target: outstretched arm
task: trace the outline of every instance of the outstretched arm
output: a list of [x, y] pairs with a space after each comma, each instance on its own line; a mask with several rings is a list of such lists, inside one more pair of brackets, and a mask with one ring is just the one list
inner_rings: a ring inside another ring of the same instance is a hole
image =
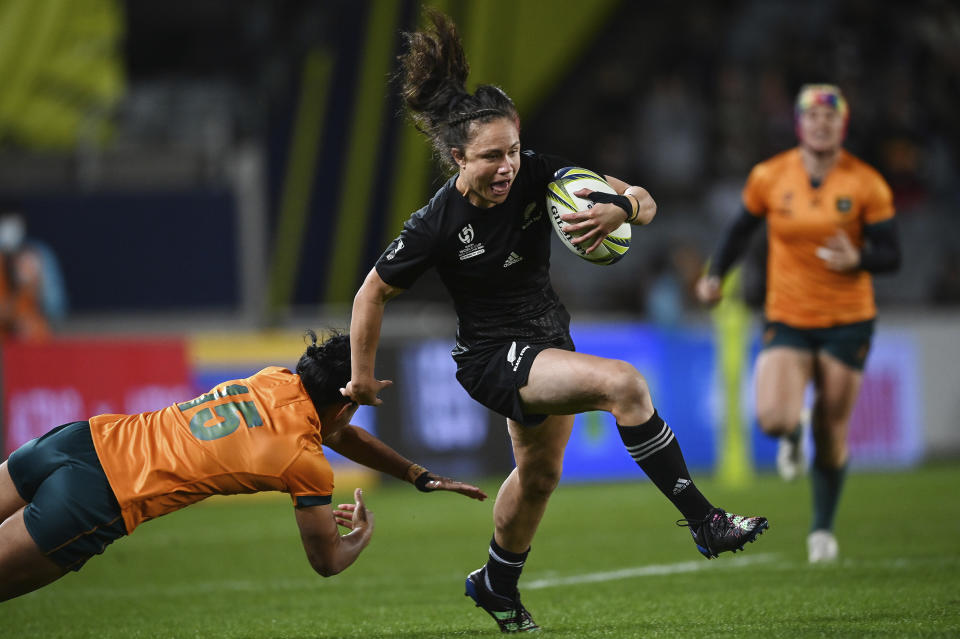
[[443, 490], [455, 492], [481, 501], [487, 498], [486, 494], [478, 487], [434, 474], [406, 458], [370, 433], [359, 427], [351, 424], [323, 439], [323, 443], [338, 453], [357, 463], [413, 484], [421, 491], [428, 492]]
[[359, 404], [368, 405], [378, 405], [382, 402], [377, 395], [384, 388], [392, 384], [391, 380], [376, 380], [374, 376], [375, 362], [385, 304], [389, 300], [403, 291], [384, 282], [374, 268], [369, 273], [355, 296], [352, 312], [350, 331], [352, 368], [351, 379], [340, 392]]
[[[361, 489], [357, 488], [354, 494], [355, 504], [341, 504], [335, 512], [330, 505], [322, 505], [297, 508], [295, 514], [303, 545], [310, 563], [316, 572], [325, 578], [338, 574], [351, 565], [370, 541], [374, 525], [373, 514], [367, 510], [363, 501]], [[339, 535], [338, 523], [352, 530], [346, 535]]]

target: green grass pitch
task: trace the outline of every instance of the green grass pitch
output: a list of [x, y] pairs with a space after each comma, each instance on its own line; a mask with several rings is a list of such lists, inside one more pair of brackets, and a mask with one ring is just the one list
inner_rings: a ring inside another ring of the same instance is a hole
[[[697, 483], [715, 503], [735, 512], [768, 516], [772, 527], [744, 552], [708, 561], [698, 555], [688, 533], [672, 524], [679, 515], [645, 478], [631, 484], [562, 484], [554, 496], [531, 553], [521, 584], [524, 601], [547, 636], [570, 639], [645, 637], [960, 637], [960, 468], [955, 463], [906, 472], [850, 474], [837, 524], [842, 560], [833, 565], [808, 565], [804, 557], [810, 498], [807, 481], [788, 484], [771, 475], [759, 475], [749, 489], [730, 490], [703, 476]], [[347, 572], [327, 580], [314, 575], [306, 562], [287, 496], [225, 498], [197, 505], [148, 523], [81, 570], [38, 592], [0, 605], [0, 624], [6, 637], [176, 638], [358, 638], [499, 637], [494, 622], [462, 595], [464, 575], [483, 563], [491, 530], [491, 501], [479, 504], [451, 494], [421, 494], [397, 481], [387, 480], [365, 491], [378, 525], [371, 545]], [[338, 486], [335, 502], [346, 500], [352, 486]], [[494, 495], [496, 482], [484, 485]]]

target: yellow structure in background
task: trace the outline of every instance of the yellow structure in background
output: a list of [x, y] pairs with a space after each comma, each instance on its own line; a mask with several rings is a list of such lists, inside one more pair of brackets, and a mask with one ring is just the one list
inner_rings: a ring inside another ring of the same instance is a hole
[[725, 409], [722, 427], [722, 441], [718, 454], [717, 478], [726, 485], [733, 488], [745, 486], [753, 478], [754, 472], [751, 457], [750, 441], [742, 401], [743, 380], [748, 369], [748, 349], [751, 320], [751, 313], [742, 298], [741, 287], [742, 277], [741, 268], [735, 268], [724, 279], [722, 300], [712, 312], [715, 328], [717, 351]]
[[121, 9], [118, 0], [0, 0], [0, 78], [4, 79], [0, 93], [0, 144], [12, 142], [19, 147], [44, 150], [73, 148], [79, 144], [102, 144], [111, 134], [110, 115], [125, 89], [121, 45], [124, 29]]
[[324, 122], [331, 89], [334, 62], [333, 55], [319, 48], [314, 48], [306, 55], [302, 72], [300, 93], [288, 157], [279, 207], [278, 224], [274, 245], [267, 304], [270, 320], [277, 320], [290, 305], [303, 247], [300, 237], [308, 222], [311, 194], [318, 158], [324, 139]]

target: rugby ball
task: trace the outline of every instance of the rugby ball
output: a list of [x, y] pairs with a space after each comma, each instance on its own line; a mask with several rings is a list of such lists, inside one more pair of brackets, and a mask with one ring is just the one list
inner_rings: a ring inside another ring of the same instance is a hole
[[567, 167], [557, 171], [554, 176], [554, 180], [548, 184], [546, 196], [546, 205], [553, 228], [564, 245], [571, 251], [583, 259], [595, 264], [608, 265], [619, 261], [628, 250], [631, 239], [631, 225], [625, 222], [617, 229], [607, 236], [599, 246], [591, 253], [586, 252], [586, 244], [578, 245], [571, 241], [580, 234], [563, 232], [563, 227], [566, 223], [560, 218], [562, 214], [590, 209], [595, 205], [591, 200], [578, 197], [573, 194], [583, 188], [613, 194], [617, 192], [597, 173], [578, 167]]

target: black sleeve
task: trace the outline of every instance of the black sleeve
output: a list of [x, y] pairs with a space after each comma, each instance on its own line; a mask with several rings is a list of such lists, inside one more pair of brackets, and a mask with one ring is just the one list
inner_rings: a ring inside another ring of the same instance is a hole
[[408, 290], [413, 284], [434, 262], [434, 250], [436, 235], [435, 223], [431, 216], [427, 216], [427, 207], [413, 215], [404, 225], [402, 232], [387, 248], [374, 266], [383, 281], [392, 286]]
[[901, 261], [901, 254], [898, 236], [893, 218], [873, 224], [864, 226], [864, 244], [861, 250], [859, 268], [872, 273], [885, 273], [894, 272], [899, 269]]
[[579, 166], [568, 159], [561, 156], [549, 154], [542, 154], [529, 149], [523, 151], [523, 154], [526, 158], [526, 164], [525, 169], [531, 172], [531, 179], [536, 182], [548, 183], [554, 179], [554, 174], [559, 170], [566, 167]]
[[744, 208], [741, 212], [725, 230], [718, 248], [711, 262], [708, 274], [723, 277], [729, 269], [743, 254], [747, 248], [752, 234], [761, 224], [763, 219], [752, 214]]

